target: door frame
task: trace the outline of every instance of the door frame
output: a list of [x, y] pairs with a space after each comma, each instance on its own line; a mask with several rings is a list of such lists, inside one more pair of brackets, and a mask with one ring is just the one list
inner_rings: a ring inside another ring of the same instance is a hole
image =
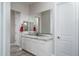
[[0, 49], [1, 47], [0, 51], [1, 51], [0, 55], [3, 56], [9, 56], [10, 54], [10, 2], [0, 2], [0, 5], [1, 9], [0, 7], [1, 13], [0, 17], [1, 16], [2, 16], [0, 20], [1, 24], [0, 25], [0, 35], [1, 33], [0, 38], [1, 36], [0, 40], [1, 42]]

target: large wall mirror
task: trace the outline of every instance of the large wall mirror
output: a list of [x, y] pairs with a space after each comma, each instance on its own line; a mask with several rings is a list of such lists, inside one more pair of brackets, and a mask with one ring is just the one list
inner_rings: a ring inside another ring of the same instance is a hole
[[33, 31], [33, 28], [35, 25], [37, 33], [39, 31], [38, 28], [39, 27], [38, 24], [38, 17], [35, 16], [33, 17], [28, 21], [23, 21], [23, 22], [24, 31]]
[[[36, 27], [36, 31], [40, 33], [50, 34], [50, 28], [51, 30], [50, 25], [50, 10], [47, 10], [39, 13], [35, 16], [29, 17], [29, 21], [28, 22], [24, 21], [23, 25], [24, 24], [25, 31], [33, 31], [33, 27], [35, 26]], [[38, 14], [39, 14], [39, 15], [38, 16]]]

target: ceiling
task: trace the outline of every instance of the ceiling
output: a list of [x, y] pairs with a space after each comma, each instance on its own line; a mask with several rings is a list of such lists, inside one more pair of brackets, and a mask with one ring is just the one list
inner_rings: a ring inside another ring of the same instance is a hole
[[11, 3], [19, 4], [26, 5], [30, 5], [34, 3], [37, 3], [35, 2], [13, 2]]

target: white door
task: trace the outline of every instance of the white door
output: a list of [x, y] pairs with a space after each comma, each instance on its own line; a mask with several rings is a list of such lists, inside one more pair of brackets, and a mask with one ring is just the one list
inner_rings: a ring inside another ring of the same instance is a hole
[[75, 55], [75, 48], [76, 50], [75, 45], [75, 14], [73, 13], [75, 13], [73, 4], [71, 3], [64, 3], [62, 4], [57, 4], [56, 7], [56, 14], [55, 27], [55, 54], [59, 56], [70, 56]]

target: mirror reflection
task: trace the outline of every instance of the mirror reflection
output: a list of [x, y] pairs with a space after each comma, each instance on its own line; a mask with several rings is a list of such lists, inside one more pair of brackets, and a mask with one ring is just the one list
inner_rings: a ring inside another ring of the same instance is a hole
[[38, 16], [38, 14], [35, 16], [30, 17], [32, 16], [30, 16], [28, 21], [24, 21], [23, 23], [24, 29], [24, 31], [37, 31], [35, 32], [41, 33], [50, 34], [50, 10], [45, 10], [47, 11], [40, 12]]

